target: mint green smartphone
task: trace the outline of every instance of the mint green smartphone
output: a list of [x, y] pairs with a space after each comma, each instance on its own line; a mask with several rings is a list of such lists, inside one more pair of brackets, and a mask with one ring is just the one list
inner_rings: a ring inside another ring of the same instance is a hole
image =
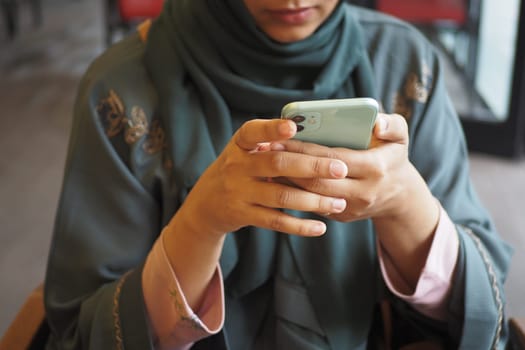
[[367, 149], [369, 145], [373, 128], [378, 111], [378, 105], [377, 101], [371, 98], [352, 98], [348, 99], [317, 100], [292, 102], [284, 106], [281, 113], [281, 118], [285, 119], [289, 119], [295, 122], [297, 126], [297, 133], [294, 138], [302, 141], [315, 143], [333, 147], [342, 147], [360, 150]]

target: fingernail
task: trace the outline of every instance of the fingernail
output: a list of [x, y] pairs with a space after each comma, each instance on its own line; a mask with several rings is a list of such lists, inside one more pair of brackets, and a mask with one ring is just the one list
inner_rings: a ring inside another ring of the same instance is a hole
[[346, 201], [343, 199], [334, 199], [332, 203], [332, 209], [337, 212], [342, 212], [346, 207]]
[[256, 149], [257, 152], [264, 152], [270, 150], [270, 146], [272, 146], [268, 143], [262, 143], [258, 145]]
[[278, 127], [280, 134], [288, 136], [289, 135], [293, 135], [295, 132], [295, 124], [292, 122], [287, 121], [285, 122], [280, 123], [279, 127]]
[[347, 172], [347, 168], [345, 164], [343, 162], [339, 161], [332, 161], [330, 164], [330, 174], [335, 177], [341, 178], [346, 176]]
[[285, 150], [285, 146], [283, 144], [279, 143], [273, 143], [270, 145], [270, 149], [273, 151], [283, 151]]
[[381, 133], [387, 132], [386, 131], [388, 128], [388, 121], [383, 117], [378, 117], [378, 121], [379, 131]]
[[315, 236], [319, 236], [325, 233], [326, 227], [324, 223], [319, 222], [312, 224], [310, 227], [310, 232], [309, 230], [310, 235]]

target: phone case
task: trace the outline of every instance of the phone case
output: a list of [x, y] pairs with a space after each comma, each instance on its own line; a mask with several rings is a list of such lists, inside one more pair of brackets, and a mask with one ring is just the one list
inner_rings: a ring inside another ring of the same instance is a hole
[[321, 144], [333, 147], [343, 147], [361, 150], [368, 148], [370, 142], [372, 131], [378, 111], [378, 104], [373, 98], [352, 98], [350, 99], [341, 99], [291, 102], [283, 107], [281, 114], [282, 118], [293, 120], [297, 126], [297, 133], [294, 138], [304, 141]]

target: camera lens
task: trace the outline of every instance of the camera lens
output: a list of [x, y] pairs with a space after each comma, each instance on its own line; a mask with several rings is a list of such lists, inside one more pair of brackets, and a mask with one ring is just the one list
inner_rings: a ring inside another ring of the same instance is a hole
[[304, 126], [297, 124], [297, 132], [302, 132], [300, 131], [304, 130]]
[[301, 115], [297, 115], [292, 118], [292, 119], [295, 123], [299, 123], [305, 121], [306, 118], [303, 116]]

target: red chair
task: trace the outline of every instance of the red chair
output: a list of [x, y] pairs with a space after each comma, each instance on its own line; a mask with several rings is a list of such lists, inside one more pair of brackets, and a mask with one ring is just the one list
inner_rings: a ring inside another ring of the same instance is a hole
[[449, 22], [454, 25], [463, 26], [466, 24], [468, 16], [468, 1], [464, 0], [377, 0], [376, 5], [378, 10], [392, 15], [413, 23], [426, 25], [441, 22]]
[[109, 46], [112, 42], [117, 31], [129, 32], [132, 27], [146, 19], [158, 17], [163, 7], [164, 0], [106, 0], [106, 44]]
[[441, 41], [437, 38], [438, 30], [445, 28], [452, 31], [455, 38], [454, 43], [454, 47], [448, 48], [454, 61], [465, 71], [465, 75], [468, 81], [473, 82], [476, 70], [480, 9], [480, 0], [375, 0], [375, 9], [389, 14], [414, 24], [431, 36], [437, 44]]

